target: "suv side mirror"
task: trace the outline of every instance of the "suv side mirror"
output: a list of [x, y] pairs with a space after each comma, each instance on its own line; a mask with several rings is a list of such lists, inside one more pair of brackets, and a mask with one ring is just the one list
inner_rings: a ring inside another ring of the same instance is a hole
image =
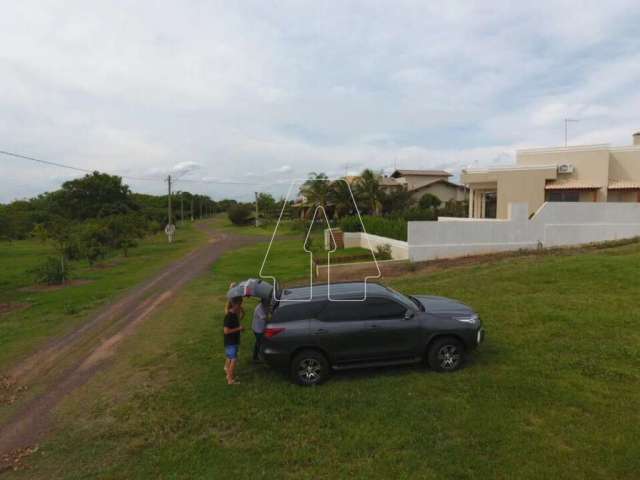
[[408, 309], [405, 313], [403, 318], [405, 319], [403, 320], [408, 320], [414, 317], [415, 314], [416, 313]]

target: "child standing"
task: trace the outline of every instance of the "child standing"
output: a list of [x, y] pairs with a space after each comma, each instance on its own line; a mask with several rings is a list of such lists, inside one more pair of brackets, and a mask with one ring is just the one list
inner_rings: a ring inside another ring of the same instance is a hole
[[226, 303], [223, 331], [224, 337], [225, 356], [226, 356], [224, 369], [226, 373], [227, 383], [230, 385], [238, 383], [235, 379], [235, 372], [240, 341], [240, 333], [244, 331], [244, 327], [240, 325], [240, 321], [244, 313], [242, 306], [242, 297], [235, 297]]

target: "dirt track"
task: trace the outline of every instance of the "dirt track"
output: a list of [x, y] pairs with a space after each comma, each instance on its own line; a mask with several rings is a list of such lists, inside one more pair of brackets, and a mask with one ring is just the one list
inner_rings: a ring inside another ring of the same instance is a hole
[[121, 340], [132, 334], [138, 325], [153, 312], [171, 300], [179, 289], [196, 276], [206, 271], [222, 253], [235, 248], [264, 241], [262, 237], [242, 237], [233, 235], [210, 233], [211, 237], [207, 244], [200, 247], [135, 288], [119, 300], [104, 307], [76, 329], [61, 337], [52, 340], [8, 372], [10, 378], [18, 387], [32, 384], [47, 385], [42, 393], [20, 405], [15, 413], [4, 425], [0, 425], [0, 455], [34, 445], [46, 433], [49, 423], [49, 415], [53, 409], [66, 395], [86, 382], [98, 371], [106, 366]]

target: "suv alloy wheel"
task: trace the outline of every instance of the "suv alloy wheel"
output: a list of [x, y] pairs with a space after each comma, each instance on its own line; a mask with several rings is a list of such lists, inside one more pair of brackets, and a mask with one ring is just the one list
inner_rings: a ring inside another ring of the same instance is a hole
[[329, 365], [324, 355], [317, 351], [313, 350], [304, 350], [296, 355], [291, 363], [290, 370], [290, 374], [293, 381], [298, 384], [305, 386], [310, 386], [319, 384], [325, 381], [329, 375]]
[[465, 354], [463, 344], [455, 338], [451, 337], [436, 339], [431, 345], [428, 351], [428, 364], [434, 371], [441, 372], [451, 372], [460, 368], [464, 361]]

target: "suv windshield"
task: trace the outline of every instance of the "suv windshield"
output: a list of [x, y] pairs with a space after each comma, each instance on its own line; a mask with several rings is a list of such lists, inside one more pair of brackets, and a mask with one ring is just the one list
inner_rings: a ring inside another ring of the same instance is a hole
[[390, 287], [386, 287], [391, 294], [394, 299], [405, 306], [409, 309], [415, 311], [417, 307], [417, 309], [422, 310], [420, 304], [416, 301], [409, 297], [397, 291]]

